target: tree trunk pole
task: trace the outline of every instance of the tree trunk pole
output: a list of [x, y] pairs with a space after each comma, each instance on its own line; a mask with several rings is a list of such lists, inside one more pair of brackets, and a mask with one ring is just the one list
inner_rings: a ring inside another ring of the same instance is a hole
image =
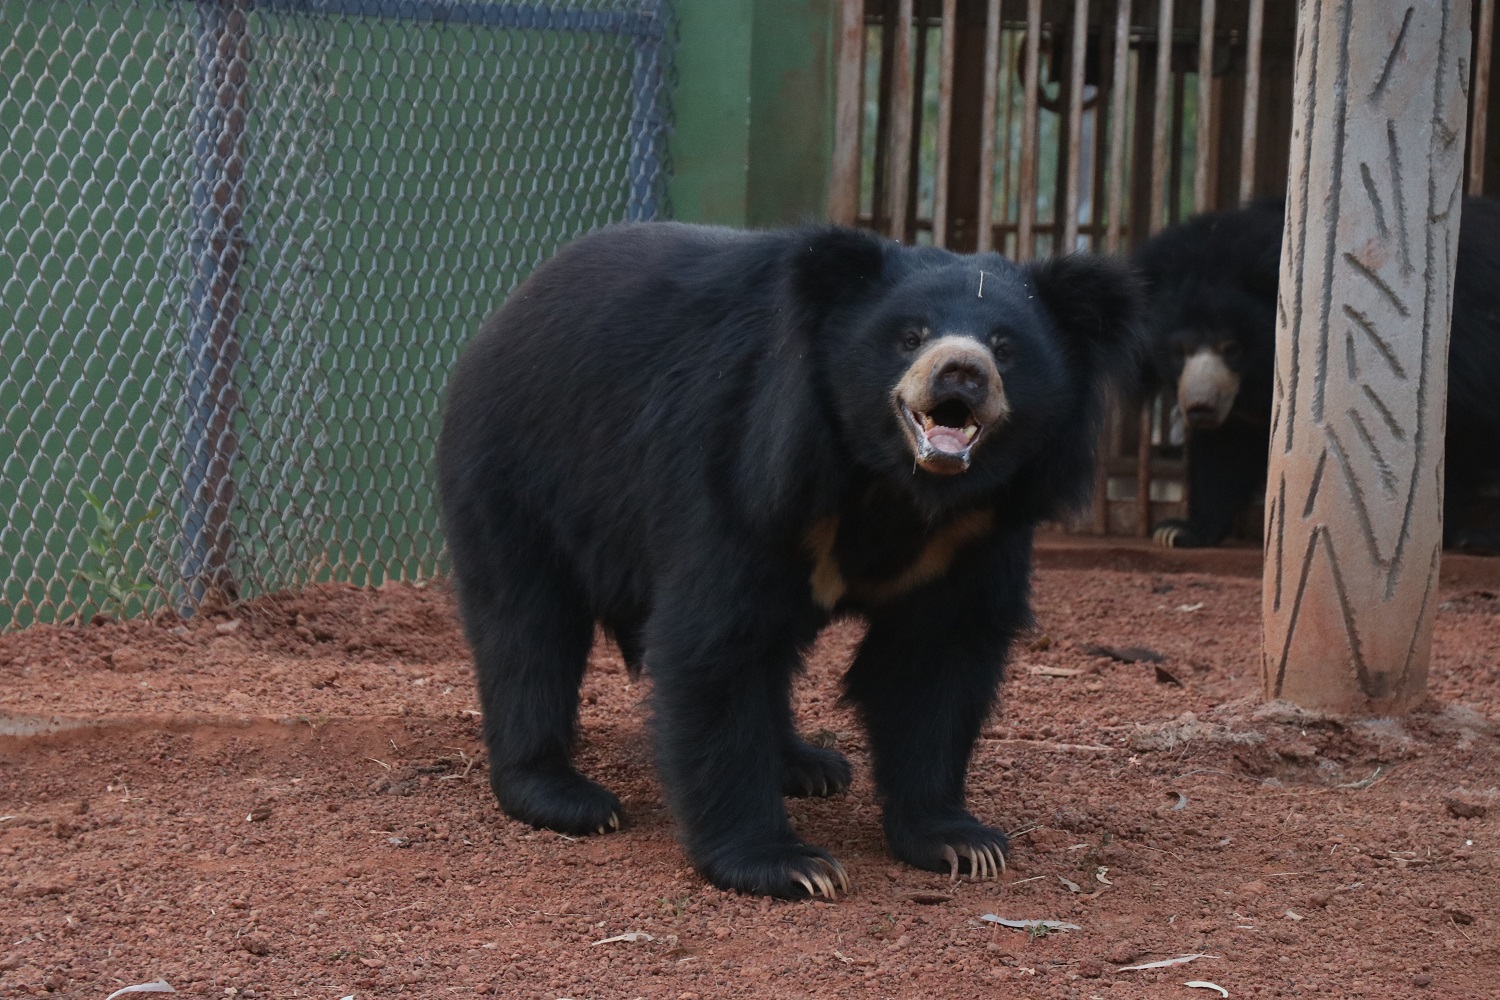
[[1301, 0], [1288, 202], [1277, 317], [1277, 355], [1267, 500], [1263, 670], [1266, 696], [1330, 711], [1375, 714], [1401, 712], [1425, 696], [1439, 568], [1448, 345], [1455, 255], [1461, 205], [1471, 0], [1418, 0], [1397, 4], [1344, 0]]

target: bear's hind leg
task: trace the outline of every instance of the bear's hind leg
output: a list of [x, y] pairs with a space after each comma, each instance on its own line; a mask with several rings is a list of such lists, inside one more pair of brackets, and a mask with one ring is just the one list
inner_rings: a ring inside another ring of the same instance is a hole
[[852, 782], [852, 770], [846, 756], [834, 749], [817, 746], [801, 738], [796, 731], [788, 696], [779, 700], [786, 709], [780, 721], [781, 736], [782, 795], [790, 797], [830, 797], [848, 790]]
[[[618, 799], [608, 790], [577, 773], [570, 758], [576, 730], [579, 688], [593, 639], [594, 623], [579, 589], [556, 569], [542, 570], [550, 561], [510, 559], [505, 567], [464, 565], [469, 561], [455, 554], [455, 575], [464, 627], [473, 653], [482, 710], [492, 789], [502, 809], [514, 819], [569, 834], [593, 834], [618, 829], [624, 816]], [[507, 577], [513, 566], [525, 566], [514, 580]]]

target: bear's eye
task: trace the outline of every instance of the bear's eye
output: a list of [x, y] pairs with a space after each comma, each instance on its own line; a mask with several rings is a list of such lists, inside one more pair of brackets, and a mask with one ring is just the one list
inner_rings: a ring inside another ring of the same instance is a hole
[[1014, 354], [1014, 348], [1012, 342], [1006, 337], [992, 338], [991, 344], [992, 352], [997, 362], [1003, 364], [1010, 361]]
[[920, 331], [913, 329], [909, 329], [902, 335], [902, 346], [907, 350], [915, 350], [922, 345], [923, 339]]

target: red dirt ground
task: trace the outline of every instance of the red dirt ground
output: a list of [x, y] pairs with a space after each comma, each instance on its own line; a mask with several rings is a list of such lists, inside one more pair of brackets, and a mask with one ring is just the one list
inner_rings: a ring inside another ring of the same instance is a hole
[[[829, 630], [797, 691], [800, 726], [846, 751], [857, 766], [854, 790], [835, 800], [788, 802], [798, 830], [845, 861], [854, 891], [836, 902], [767, 902], [707, 888], [683, 860], [651, 768], [643, 685], [631, 685], [615, 649], [601, 643], [584, 684], [582, 768], [621, 794], [633, 821], [623, 833], [574, 841], [507, 821], [489, 797], [466, 652], [442, 587], [327, 588], [262, 599], [215, 618], [36, 628], [0, 637], [0, 951], [0, 995], [95, 997], [162, 977], [182, 994], [239, 997], [796, 997], [1051, 998], [1218, 997], [1188, 981], [1216, 982], [1234, 997], [1494, 997], [1500, 970], [1500, 752], [1500, 561], [1446, 560], [1429, 706], [1403, 720], [1350, 724], [1258, 704], [1258, 587], [1253, 553], [1211, 553], [1198, 562], [1130, 546], [1108, 549], [1065, 543], [1045, 551], [1036, 584], [1040, 631], [1017, 649], [1003, 701], [975, 754], [969, 800], [976, 814], [1016, 832], [1009, 869], [997, 882], [960, 882], [899, 866], [884, 851], [861, 733], [836, 700], [837, 677], [860, 633], [853, 625]], [[982, 915], [1067, 920], [1082, 929], [1036, 935], [981, 922]], [[1149, 647], [1164, 654], [1163, 670], [1088, 652], [1086, 646]], [[1120, 967], [1200, 952], [1193, 963], [1137, 972]]]

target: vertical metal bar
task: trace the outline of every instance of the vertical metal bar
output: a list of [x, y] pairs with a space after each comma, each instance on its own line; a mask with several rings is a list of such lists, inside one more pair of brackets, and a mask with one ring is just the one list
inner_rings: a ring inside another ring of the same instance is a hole
[[977, 249], [981, 253], [993, 250], [996, 124], [997, 112], [1001, 0], [988, 0], [986, 23], [983, 96], [982, 101], [980, 183], [978, 212]]
[[948, 210], [949, 166], [953, 112], [952, 107], [955, 63], [955, 38], [957, 25], [956, 0], [943, 0], [941, 18], [941, 54], [938, 111], [938, 132], [936, 140], [936, 157], [933, 222], [933, 243], [939, 247], [948, 245]]
[[[1124, 206], [1124, 165], [1129, 89], [1129, 57], [1131, 0], [1117, 0], [1116, 9], [1112, 74], [1110, 80], [1110, 95], [1106, 211], [1107, 224], [1105, 246], [1109, 253], [1121, 252]], [[1109, 532], [1108, 470], [1110, 461], [1118, 450], [1119, 428], [1122, 416], [1122, 406], [1119, 400], [1112, 400], [1103, 428], [1095, 472], [1093, 516], [1095, 534], [1105, 535]]]
[[1168, 160], [1166, 194], [1167, 217], [1164, 224], [1171, 225], [1179, 221], [1182, 205], [1183, 138], [1185, 130], [1186, 73], [1175, 73], [1172, 80], [1171, 127], [1168, 149]]
[[889, 162], [892, 124], [892, 94], [895, 51], [893, 41], [897, 0], [872, 0], [880, 5], [880, 57], [878, 79], [876, 134], [874, 140], [874, 166], [871, 199], [871, 224], [874, 229], [889, 234], [890, 230], [887, 209], [891, 170]]
[[913, 67], [911, 40], [914, 0], [899, 0], [895, 21], [885, 25], [885, 42], [893, 51], [891, 97], [889, 107], [891, 123], [886, 161], [887, 171], [886, 194], [890, 237], [904, 243], [908, 238], [908, 205], [909, 179], [914, 168], [910, 154], [912, 137]]
[[1082, 143], [1082, 118], [1088, 19], [1088, 0], [1074, 0], [1067, 127], [1068, 142], [1066, 164], [1066, 187], [1064, 201], [1064, 215], [1060, 253], [1072, 253], [1077, 249], [1081, 147]]
[[1137, 517], [1136, 532], [1140, 537], [1150, 536], [1152, 521], [1150, 503], [1150, 489], [1153, 473], [1153, 461], [1152, 436], [1156, 398], [1152, 398], [1145, 403], [1140, 412], [1139, 423], [1139, 436], [1137, 452]]
[[1172, 93], [1172, 44], [1174, 7], [1173, 0], [1160, 0], [1158, 22], [1152, 148], [1149, 231], [1146, 236], [1162, 228], [1167, 195], [1166, 186], [1169, 150], [1168, 141], [1172, 128], [1169, 105]]
[[914, 25], [915, 44], [913, 52], [910, 141], [906, 161], [909, 165], [907, 176], [907, 214], [905, 231], [913, 244], [918, 240], [918, 220], [922, 213], [920, 180], [923, 167], [923, 137], [925, 118], [928, 43], [930, 27], [926, 18], [916, 18]]
[[842, 0], [837, 55], [837, 96], [834, 146], [828, 211], [831, 222], [852, 226], [858, 219], [860, 187], [860, 161], [863, 119], [865, 44], [864, 0]]
[[1244, 99], [1242, 106], [1242, 135], [1240, 147], [1240, 175], [1238, 197], [1239, 203], [1249, 202], [1254, 195], [1261, 69], [1261, 55], [1264, 15], [1264, 0], [1250, 0], [1246, 40], [1247, 50]]
[[1495, 0], [1479, 0], [1478, 33], [1471, 91], [1471, 126], [1469, 140], [1469, 162], [1468, 193], [1477, 196], [1483, 194], [1487, 135], [1488, 103], [1490, 84]]
[[1116, 11], [1115, 34], [1115, 46], [1111, 84], [1111, 101], [1108, 161], [1108, 222], [1106, 248], [1110, 253], [1120, 253], [1124, 214], [1124, 159], [1127, 131], [1128, 85], [1131, 0], [1118, 0]]
[[1194, 212], [1208, 211], [1213, 192], [1212, 178], [1211, 139], [1215, 122], [1213, 112], [1213, 75], [1214, 37], [1216, 14], [1216, 0], [1201, 0], [1200, 24], [1194, 169]]
[[1022, 132], [1016, 259], [1022, 261], [1030, 260], [1034, 254], [1034, 230], [1036, 214], [1037, 174], [1037, 147], [1041, 18], [1041, 0], [1028, 0], [1025, 48], [1024, 109]]
[[[1013, 32], [1005, 50], [1007, 59], [1001, 70], [1005, 80], [1002, 103], [1004, 109], [1001, 136], [1001, 198], [999, 215], [1001, 220], [1010, 220], [1013, 216], [1011, 206], [1013, 198], [1016, 202], [1016, 211], [1019, 212], [1019, 200], [1016, 196], [1019, 174], [1016, 152], [1017, 142], [1014, 132], [1016, 113], [1014, 96], [1017, 83], [1014, 70], [1020, 65], [1022, 49], [1024, 45], [1024, 33]], [[1003, 254], [1008, 252], [1009, 234], [1003, 234], [997, 245]]]
[[190, 244], [192, 274], [190, 289], [191, 316], [187, 333], [183, 450], [184, 505], [181, 542], [182, 612], [190, 615], [205, 599], [223, 601], [237, 596], [229, 565], [232, 533], [230, 514], [235, 498], [234, 466], [239, 447], [233, 422], [242, 405], [234, 379], [241, 353], [236, 326], [243, 307], [239, 278], [246, 243], [243, 232], [245, 147], [250, 51], [248, 17], [251, 0], [203, 0], [198, 5], [197, 97], [193, 117], [196, 178], [190, 195], [194, 221]]
[[626, 217], [633, 221], [653, 220], [660, 214], [659, 201], [664, 179], [665, 146], [667, 123], [660, 96], [665, 68], [663, 64], [665, 27], [661, 19], [660, 0], [650, 0], [643, 8], [639, 29], [634, 38], [634, 61], [632, 77], [633, 105], [630, 127], [631, 151], [628, 172], [631, 188]]

